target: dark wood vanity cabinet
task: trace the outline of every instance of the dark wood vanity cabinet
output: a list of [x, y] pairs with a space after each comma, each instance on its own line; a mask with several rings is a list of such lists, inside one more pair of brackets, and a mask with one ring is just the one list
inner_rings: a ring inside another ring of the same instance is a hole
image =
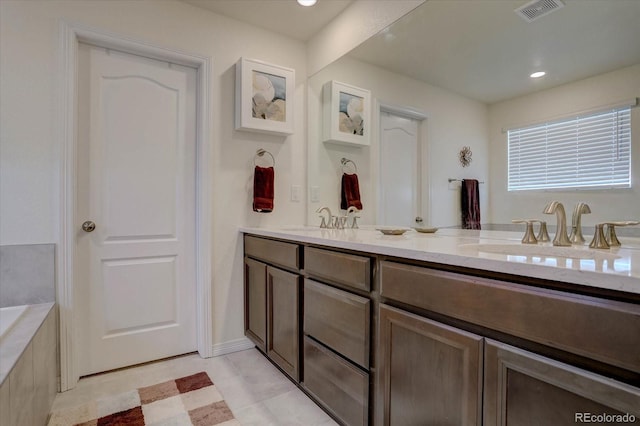
[[[610, 423], [640, 424], [640, 306], [635, 299], [578, 294], [552, 283], [539, 283], [533, 279], [455, 269], [451, 267], [245, 235], [245, 335], [342, 425], [481, 425], [494, 426], [573, 425], [579, 423]], [[599, 422], [592, 416], [610, 416]]]
[[[379, 305], [378, 385], [377, 390], [376, 425], [408, 424], [497, 425], [573, 425], [590, 415], [628, 415], [640, 422], [640, 389], [609, 377], [486, 337], [498, 334], [545, 351], [543, 344], [553, 349], [557, 355], [568, 361], [587, 358], [597, 361], [600, 369], [612, 371], [626, 367], [628, 377], [640, 377], [640, 305], [553, 290], [383, 260], [380, 266], [380, 293], [385, 303]], [[432, 316], [458, 324], [462, 321], [475, 330], [475, 334], [425, 317]], [[385, 304], [397, 302], [425, 315], [418, 315]]]
[[296, 381], [300, 380], [300, 285], [302, 278], [296, 271], [300, 264], [300, 249], [298, 245], [254, 237], [245, 236], [245, 277], [244, 281], [245, 307], [245, 335], [286, 373]]

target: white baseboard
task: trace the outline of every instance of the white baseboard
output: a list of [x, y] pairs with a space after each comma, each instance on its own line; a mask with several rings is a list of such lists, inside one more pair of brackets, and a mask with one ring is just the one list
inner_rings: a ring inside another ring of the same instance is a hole
[[213, 345], [213, 350], [212, 352], [214, 357], [224, 355], [231, 353], [253, 348], [255, 344], [245, 337], [238, 339]]

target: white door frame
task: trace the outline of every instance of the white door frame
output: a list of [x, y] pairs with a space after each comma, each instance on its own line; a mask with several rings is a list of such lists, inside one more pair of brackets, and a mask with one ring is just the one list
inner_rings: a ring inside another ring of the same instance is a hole
[[212, 68], [212, 58], [170, 49], [73, 23], [62, 21], [60, 25], [60, 35], [59, 39], [60, 57], [58, 121], [61, 152], [61, 168], [59, 252], [57, 258], [57, 299], [59, 310], [61, 391], [74, 388], [78, 380], [76, 338], [74, 326], [75, 300], [74, 262], [75, 238], [79, 225], [75, 216], [76, 196], [77, 111], [78, 43], [82, 42], [192, 67], [197, 68], [196, 157], [196, 306], [197, 348], [201, 357], [213, 357], [212, 334], [212, 291], [211, 287], [212, 223], [211, 195], [212, 179], [210, 167], [212, 154], [209, 144], [211, 120], [210, 116], [211, 94], [210, 76]]
[[[377, 121], [374, 125], [377, 132], [377, 149], [371, 151], [379, 151], [382, 137], [381, 129], [382, 113], [384, 112], [418, 121], [418, 148], [419, 154], [418, 163], [420, 187], [420, 203], [417, 207], [421, 212], [425, 225], [431, 222], [431, 205], [430, 200], [431, 196], [429, 172], [428, 162], [430, 161], [429, 149], [426, 126], [428, 115], [419, 109], [380, 101], [376, 101], [375, 106]], [[378, 182], [375, 201], [376, 211], [376, 219], [381, 216], [380, 210], [381, 188], [380, 181], [381, 177], [380, 168], [381, 157], [377, 154], [372, 159], [372, 164], [375, 165], [375, 182]]]

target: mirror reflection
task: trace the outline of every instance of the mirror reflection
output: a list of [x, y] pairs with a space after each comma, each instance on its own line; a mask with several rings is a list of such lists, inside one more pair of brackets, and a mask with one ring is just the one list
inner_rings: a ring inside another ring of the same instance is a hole
[[[453, 227], [461, 225], [460, 179], [478, 179], [482, 229], [496, 228], [519, 218], [540, 218], [555, 222], [541, 212], [548, 201], [559, 200], [570, 210], [580, 201], [588, 202], [593, 212], [582, 219], [586, 232], [598, 221], [640, 219], [640, 199], [638, 191], [640, 165], [640, 131], [640, 108], [631, 108], [631, 189], [508, 191], [507, 129], [545, 122], [622, 104], [632, 104], [640, 94], [640, 27], [636, 23], [640, 15], [640, 2], [634, 0], [598, 1], [565, 0], [552, 12], [529, 21], [515, 12], [525, 1], [497, 0], [455, 1], [426, 1], [412, 12], [309, 79], [308, 168], [309, 195], [308, 224], [318, 225], [316, 210], [323, 205], [339, 212], [342, 157], [357, 164], [362, 206], [360, 224], [416, 226], [415, 218], [422, 218], [421, 226]], [[371, 144], [365, 147], [322, 142], [322, 86], [329, 81], [337, 81], [372, 91]], [[459, 159], [466, 147], [470, 161], [466, 166]], [[542, 78], [529, 77], [536, 71], [547, 72]]]

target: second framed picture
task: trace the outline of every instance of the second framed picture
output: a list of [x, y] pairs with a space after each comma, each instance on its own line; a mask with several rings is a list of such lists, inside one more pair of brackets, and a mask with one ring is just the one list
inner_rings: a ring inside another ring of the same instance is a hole
[[352, 145], [366, 146], [370, 144], [371, 124], [371, 99], [370, 91], [337, 81], [328, 81], [323, 88], [323, 141]]
[[288, 135], [294, 133], [293, 119], [294, 105], [295, 71], [292, 69], [270, 64], [257, 60], [241, 58], [236, 65], [236, 93], [235, 126], [236, 130], [241, 130], [270, 133], [281, 135]]

